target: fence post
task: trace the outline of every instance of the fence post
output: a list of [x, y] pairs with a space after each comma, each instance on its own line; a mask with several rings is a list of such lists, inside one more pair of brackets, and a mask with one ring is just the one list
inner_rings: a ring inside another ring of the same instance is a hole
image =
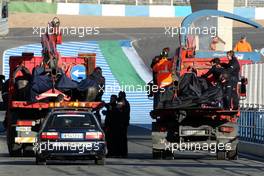
[[175, 0], [171, 0], [171, 6], [173, 6], [173, 1]]
[[149, 0], [149, 4], [153, 4], [153, 0]]
[[98, 4], [100, 5], [101, 4], [101, 0], [97, 0]]
[[245, 0], [245, 7], [248, 7], [248, 0]]
[[135, 1], [137, 7], [138, 4], [138, 0]]

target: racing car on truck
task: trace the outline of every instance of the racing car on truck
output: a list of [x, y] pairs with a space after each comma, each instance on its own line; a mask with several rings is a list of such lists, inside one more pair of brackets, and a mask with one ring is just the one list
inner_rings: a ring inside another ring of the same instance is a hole
[[[55, 108], [86, 108], [92, 113], [102, 107], [101, 97], [103, 93], [99, 93], [99, 86], [98, 80], [91, 79], [96, 67], [96, 53], [79, 53], [78, 56], [61, 56], [57, 49], [57, 45], [62, 43], [62, 36], [59, 27], [60, 23], [59, 19], [55, 17], [49, 24], [45, 34], [41, 36], [42, 52], [42, 56], [35, 56], [34, 53], [24, 53], [20, 56], [11, 56], [9, 60], [9, 66], [10, 70], [9, 79], [5, 82], [3, 87], [4, 91], [4, 101], [6, 110], [5, 123], [7, 134], [7, 143], [10, 156], [25, 156], [28, 152], [32, 153], [33, 146], [37, 140], [37, 135], [40, 130], [45, 119], [50, 112]], [[84, 76], [75, 78], [72, 70], [77, 67], [80, 68], [85, 72]]]
[[[233, 108], [226, 109], [223, 105], [223, 98], [222, 87], [214, 86], [213, 83], [214, 78], [206, 79], [201, 79], [201, 75], [205, 74], [211, 67], [210, 63], [214, 58], [218, 57], [221, 63], [227, 63], [228, 61], [225, 51], [200, 51], [195, 48], [191, 41], [194, 41], [189, 34], [181, 34], [179, 38], [180, 44], [173, 59], [173, 64], [171, 72], [173, 80], [173, 84], [169, 87], [165, 88], [163, 92], [149, 92], [149, 96], [154, 96], [154, 104], [153, 109], [150, 114], [153, 120], [152, 125], [152, 152], [154, 160], [169, 157], [174, 157], [177, 151], [200, 151], [204, 150], [212, 153], [216, 153], [217, 159], [223, 160], [228, 159], [232, 160], [237, 159], [238, 153], [237, 149], [238, 143], [238, 128], [237, 121], [240, 115], [240, 110]], [[247, 24], [256, 28], [262, 28], [262, 26], [255, 22], [250, 20], [227, 12], [212, 10], [202, 10], [191, 14], [182, 21], [181, 27], [187, 29], [191, 26], [193, 22], [203, 17], [210, 16], [223, 17], [229, 19], [238, 21]], [[242, 54], [243, 57], [239, 59], [239, 64], [242, 69], [244, 64], [251, 64], [256, 57], [256, 53], [253, 52], [249, 53], [236, 53], [236, 55]], [[237, 90], [241, 98], [245, 98], [246, 94], [246, 78], [241, 79]], [[153, 80], [156, 79], [154, 74]]]

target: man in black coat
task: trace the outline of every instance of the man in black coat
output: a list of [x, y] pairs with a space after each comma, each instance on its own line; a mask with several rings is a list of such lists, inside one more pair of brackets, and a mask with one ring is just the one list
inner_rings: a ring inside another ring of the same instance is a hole
[[[102, 101], [102, 97], [104, 93], [105, 89], [105, 78], [102, 73], [102, 69], [100, 67], [96, 67], [93, 72], [90, 76], [90, 78], [95, 81], [96, 81], [97, 85], [98, 83], [99, 88], [98, 92], [96, 96], [95, 101]], [[101, 125], [101, 116], [99, 112], [100, 111], [96, 111], [95, 115]]]
[[119, 113], [120, 125], [119, 125], [121, 129], [120, 138], [121, 151], [120, 152], [121, 157], [126, 158], [128, 155], [127, 132], [129, 124], [130, 118], [130, 105], [126, 98], [126, 94], [124, 91], [120, 91], [118, 97], [118, 105]]
[[229, 111], [232, 107], [232, 103], [230, 102], [233, 102], [233, 109], [236, 110], [239, 108], [239, 99], [237, 91], [237, 87], [239, 79], [240, 66], [238, 60], [235, 56], [234, 51], [228, 51], [227, 53], [227, 57], [229, 61], [227, 64], [222, 64], [222, 65], [226, 70], [227, 74], [229, 77], [227, 80], [226, 84], [224, 87], [225, 96], [224, 101], [224, 105], [225, 109], [229, 109]]
[[96, 101], [102, 101], [102, 97], [104, 93], [105, 89], [105, 77], [103, 76], [101, 67], [96, 67], [93, 72], [90, 76], [91, 79], [96, 81], [97, 85], [98, 83], [99, 89], [98, 94], [97, 94], [95, 102]]
[[119, 146], [120, 141], [119, 143], [120, 128], [116, 125], [119, 124], [117, 104], [117, 96], [115, 95], [111, 95], [110, 102], [105, 105], [105, 106], [107, 110], [102, 112], [104, 113], [102, 114], [106, 115], [104, 127], [105, 132], [108, 151], [108, 157], [118, 156], [121, 149]]

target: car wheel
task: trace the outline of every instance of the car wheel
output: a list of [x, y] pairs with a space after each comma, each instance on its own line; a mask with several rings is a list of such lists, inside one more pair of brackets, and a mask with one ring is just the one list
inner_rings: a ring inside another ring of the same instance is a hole
[[100, 157], [95, 159], [95, 164], [98, 165], [105, 165], [105, 157]]
[[46, 159], [44, 158], [38, 157], [40, 156], [36, 156], [36, 164], [39, 165], [46, 165]]
[[236, 150], [230, 150], [232, 151], [228, 151], [227, 156], [228, 159], [231, 160], [238, 160], [238, 151]]

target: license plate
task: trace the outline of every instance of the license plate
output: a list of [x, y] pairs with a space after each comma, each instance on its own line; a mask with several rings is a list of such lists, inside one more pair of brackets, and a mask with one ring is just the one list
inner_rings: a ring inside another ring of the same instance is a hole
[[94, 143], [92, 142], [50, 142], [50, 144], [52, 144], [54, 146], [70, 146], [68, 147], [75, 146], [93, 146]]
[[25, 132], [27, 132], [31, 131], [31, 127], [16, 127], [16, 131]]
[[62, 133], [61, 136], [61, 138], [66, 139], [83, 139], [83, 135], [84, 137], [83, 133]]
[[195, 136], [204, 135], [206, 134], [206, 131], [204, 130], [183, 130], [182, 133], [184, 135], [188, 135], [193, 136], [191, 135]]

